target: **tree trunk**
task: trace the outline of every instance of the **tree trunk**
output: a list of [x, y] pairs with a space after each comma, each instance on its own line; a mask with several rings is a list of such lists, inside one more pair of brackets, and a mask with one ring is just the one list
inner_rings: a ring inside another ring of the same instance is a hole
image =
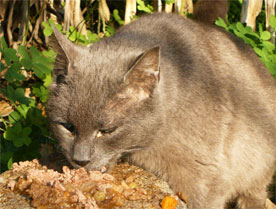
[[25, 1], [27, 0], [23, 1], [22, 0], [22, 5], [23, 3], [21, 10], [21, 14], [22, 12], [21, 19], [22, 17], [19, 31], [19, 37], [17, 43], [17, 44], [21, 44], [26, 42], [26, 33], [29, 31], [26, 31], [27, 26], [28, 22], [28, 15], [29, 9], [28, 11], [29, 5], [29, 1]]
[[12, 29], [11, 29], [13, 21], [13, 13], [15, 4], [15, 0], [12, 0], [11, 6], [9, 12], [7, 24], [7, 34], [10, 47], [11, 46], [13, 45], [13, 40]]
[[175, 12], [180, 13], [178, 14], [183, 15], [186, 13], [184, 12], [193, 13], [193, 1], [191, 0], [175, 0]]
[[136, 13], [136, 0], [126, 0], [125, 18], [125, 24], [126, 24], [130, 23], [132, 18]]
[[252, 28], [255, 32], [256, 24], [256, 18], [259, 14], [261, 12], [263, 0], [253, 0], [255, 1], [249, 0], [243, 0], [242, 9], [241, 22], [248, 24], [246, 25], [252, 27]]
[[173, 9], [173, 3], [167, 4], [169, 3], [165, 3], [165, 12], [168, 13], [172, 13]]
[[272, 37], [271, 41], [275, 44], [275, 33], [274, 29], [270, 27], [269, 20], [270, 20], [270, 16], [273, 15], [275, 16], [275, 10], [276, 0], [266, 0], [265, 2], [266, 18], [266, 27], [271, 33]]
[[106, 2], [106, 0], [100, 0], [99, 3], [99, 11], [101, 18], [104, 22], [108, 22], [110, 19], [110, 11]]
[[70, 21], [71, 17], [70, 19], [71, 14], [70, 5], [70, 0], [66, 0], [65, 2], [64, 13], [64, 23], [63, 28], [65, 31], [69, 31], [70, 23]]
[[[8, 5], [9, 2], [4, 0], [0, 0], [0, 21], [3, 21], [4, 20]], [[4, 30], [2, 26], [2, 24], [0, 24], [0, 36], [4, 36]]]
[[82, 15], [80, 4], [81, 4], [81, 0], [73, 0], [75, 1], [70, 0], [66, 0], [64, 10], [64, 28], [67, 32], [69, 30], [70, 24], [75, 28], [82, 34], [86, 36], [87, 32], [87, 31], [84, 19]]
[[162, 12], [162, 0], [158, 0], [157, 5], [157, 10], [158, 12]]

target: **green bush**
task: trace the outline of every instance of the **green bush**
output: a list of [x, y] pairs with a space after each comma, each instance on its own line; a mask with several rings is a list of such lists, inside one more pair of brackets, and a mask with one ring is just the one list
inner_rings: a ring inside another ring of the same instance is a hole
[[47, 125], [47, 120], [44, 111], [44, 104], [46, 101], [48, 93], [48, 87], [51, 82], [51, 73], [55, 56], [54, 52], [50, 50], [41, 52], [33, 46], [29, 50], [24, 46], [19, 46], [17, 51], [12, 48], [8, 48], [5, 40], [2, 36], [1, 40], [0, 51], [2, 54], [4, 62], [1, 61], [1, 66], [0, 70], [4, 75], [4, 80], [0, 87], [0, 92], [4, 98], [9, 103], [12, 108], [12, 111], [8, 117], [0, 118], [1, 125], [0, 130], [3, 134], [0, 135], [0, 149], [1, 171], [3, 171], [10, 167], [14, 161], [28, 160], [39, 157], [39, 153], [40, 143], [43, 143], [53, 141]]
[[[216, 25], [217, 25], [234, 34], [252, 47], [261, 60], [265, 65], [272, 76], [276, 79], [276, 54], [275, 45], [270, 41], [272, 37], [271, 36], [270, 32], [268, 31], [263, 30], [263, 24], [259, 23], [259, 30], [255, 32], [253, 31], [251, 27], [245, 26], [240, 22], [230, 24], [229, 22], [224, 23], [226, 22], [222, 19], [220, 18], [216, 21]], [[275, 30], [276, 30], [276, 17], [272, 15], [271, 14], [270, 23], [271, 27]]]

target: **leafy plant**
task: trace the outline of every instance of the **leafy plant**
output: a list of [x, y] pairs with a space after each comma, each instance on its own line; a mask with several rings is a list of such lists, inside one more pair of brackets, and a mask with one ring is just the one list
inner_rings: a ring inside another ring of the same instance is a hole
[[116, 9], [114, 9], [113, 12], [113, 16], [116, 22], [120, 25], [124, 25], [124, 22], [119, 15], [119, 11]]
[[20, 45], [17, 50], [8, 47], [3, 36], [1, 39], [0, 51], [3, 57], [1, 61], [1, 66], [0, 71], [3, 76], [0, 88], [0, 92], [1, 96], [12, 109], [8, 116], [0, 118], [0, 150], [1, 172], [11, 167], [12, 163], [17, 161], [28, 160], [39, 157], [40, 143], [44, 143], [48, 141], [52, 141], [51, 134], [48, 129], [48, 125], [43, 105], [46, 101], [48, 94], [47, 88], [51, 82], [51, 73], [55, 56], [54, 52], [50, 50], [41, 53], [38, 49], [33, 46], [28, 50], [26, 46]]
[[166, 3], [169, 4], [175, 3], [175, 0], [165, 0]]
[[[100, 40], [100, 39], [99, 35], [88, 30], [87, 33], [87, 37], [82, 34], [79, 32], [72, 26], [69, 27], [69, 31], [65, 32], [62, 31], [62, 26], [59, 24], [53, 23], [55, 22], [51, 19], [49, 19], [49, 22], [43, 22], [44, 29], [43, 32], [46, 37], [51, 36], [53, 32], [51, 25], [56, 25], [54, 26], [64, 34], [67, 35], [70, 41], [85, 45], [89, 44], [94, 43]], [[106, 30], [109, 31], [111, 33], [109, 29]], [[107, 25], [106, 27], [108, 27]]]
[[148, 13], [152, 13], [153, 11], [153, 7], [150, 5], [149, 4], [145, 5], [145, 2], [142, 0], [137, 0], [137, 4], [138, 4], [137, 8], [140, 12], [141, 11]]
[[[249, 44], [260, 58], [274, 78], [276, 79], [276, 54], [275, 45], [271, 42], [270, 41], [272, 37], [269, 31], [264, 31], [262, 27], [263, 27], [262, 24], [259, 24], [259, 30], [256, 32], [253, 31], [251, 27], [245, 26], [241, 23], [239, 22], [230, 24], [229, 22], [224, 22], [224, 20], [220, 18], [216, 21], [216, 25], [222, 27], [228, 31], [234, 34], [245, 42]], [[276, 17], [272, 15], [271, 14], [270, 20], [270, 24], [273, 29], [276, 30]]]

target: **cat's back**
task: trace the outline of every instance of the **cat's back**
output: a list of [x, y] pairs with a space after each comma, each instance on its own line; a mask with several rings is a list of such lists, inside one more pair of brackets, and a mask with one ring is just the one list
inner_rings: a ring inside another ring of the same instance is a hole
[[[171, 73], [171, 69], [179, 73], [174, 73], [178, 78], [180, 73], [183, 81], [187, 82], [191, 81], [194, 85], [194, 79], [197, 79], [197, 83], [201, 82], [204, 84], [211, 82], [215, 88], [223, 88], [240, 87], [244, 90], [248, 89], [249, 93], [252, 91], [259, 91], [262, 96], [270, 100], [271, 104], [275, 103], [275, 96], [276, 90], [275, 81], [266, 68], [254, 52], [252, 48], [239, 39], [215, 26], [206, 25], [190, 19], [186, 19], [178, 15], [172, 14], [157, 13], [152, 15], [147, 15], [122, 28], [115, 36], [115, 39], [137, 48], [147, 49], [159, 45], [161, 48], [161, 64], [162, 74]], [[174, 66], [171, 68], [166, 65]], [[167, 78], [172, 76], [163, 76]]]
[[[162, 99], [166, 104], [168, 114], [175, 118], [179, 117], [180, 119], [187, 116], [188, 111], [192, 112], [196, 110], [200, 117], [210, 118], [211, 122], [223, 123], [227, 114], [232, 118], [238, 117], [237, 124], [247, 126], [249, 123], [252, 128], [261, 129], [265, 132], [270, 143], [276, 144], [275, 136], [276, 132], [275, 107], [276, 103], [276, 88], [275, 81], [266, 68], [250, 47], [241, 40], [228, 33], [221, 30], [214, 26], [210, 26], [172, 14], [164, 14], [160, 13], [143, 17], [124, 27], [113, 37], [123, 47], [125, 43], [129, 47], [142, 52], [144, 50], [156, 46], [160, 46], [160, 59]], [[209, 121], [201, 122], [206, 119], [197, 122], [200, 124], [209, 123]], [[193, 118], [198, 117], [194, 114]]]
[[211, 26], [173, 14], [157, 13], [156, 14], [146, 15], [121, 28], [115, 35], [105, 40], [101, 43], [107, 46], [111, 56], [119, 57], [116, 60], [126, 60], [141, 55], [144, 51], [156, 46], [160, 46], [161, 88], [164, 89], [163, 93], [167, 99], [176, 100], [180, 97], [192, 96], [197, 92], [203, 92], [201, 96], [206, 100], [212, 100], [218, 103], [230, 100], [238, 106], [242, 106], [242, 110], [247, 108], [252, 112], [256, 105], [265, 106], [269, 113], [274, 113], [276, 86], [273, 78], [251, 48], [241, 40], [215, 26]]

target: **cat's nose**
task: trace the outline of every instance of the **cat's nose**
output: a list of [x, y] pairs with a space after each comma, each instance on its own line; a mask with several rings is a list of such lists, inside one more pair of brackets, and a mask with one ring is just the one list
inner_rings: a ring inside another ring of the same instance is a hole
[[84, 161], [78, 160], [73, 160], [75, 163], [83, 167], [87, 165], [90, 161], [88, 160], [82, 160]]
[[75, 142], [73, 149], [73, 151], [72, 160], [77, 164], [83, 167], [87, 165], [90, 161], [91, 163], [91, 149], [89, 145], [88, 143], [87, 145], [87, 140], [86, 140], [82, 138], [78, 138]]

